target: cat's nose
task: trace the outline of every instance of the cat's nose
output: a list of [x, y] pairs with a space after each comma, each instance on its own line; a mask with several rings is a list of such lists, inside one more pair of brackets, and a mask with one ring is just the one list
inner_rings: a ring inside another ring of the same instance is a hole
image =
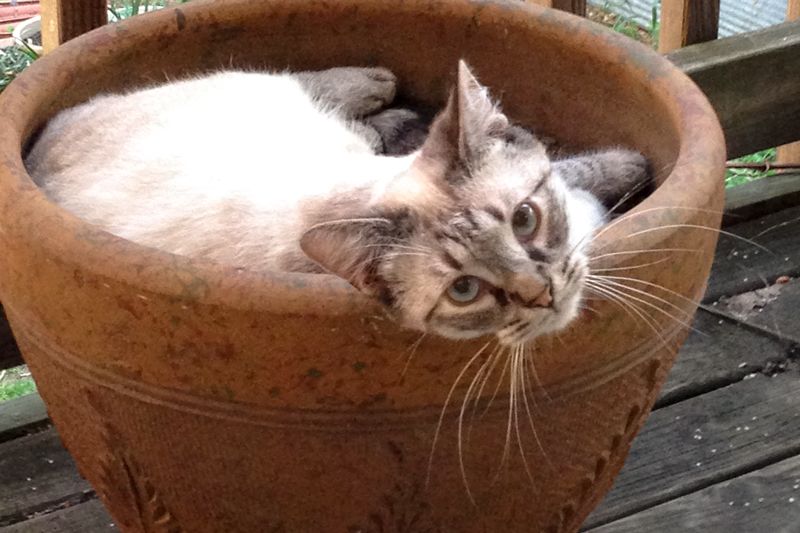
[[550, 286], [546, 285], [540, 293], [532, 301], [532, 305], [540, 307], [551, 307], [553, 302]]
[[553, 302], [552, 293], [550, 284], [546, 282], [529, 275], [519, 274], [515, 274], [511, 276], [509, 287], [512, 294], [524, 305], [530, 307], [551, 307]]

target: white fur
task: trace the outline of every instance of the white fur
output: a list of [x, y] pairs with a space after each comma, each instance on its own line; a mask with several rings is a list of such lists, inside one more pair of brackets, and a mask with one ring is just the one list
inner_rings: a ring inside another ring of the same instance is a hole
[[[409, 167], [410, 159], [374, 156], [368, 142], [349, 128], [336, 109], [328, 109], [311, 99], [290, 75], [230, 72], [166, 85], [127, 95], [101, 96], [57, 116], [48, 126], [27, 160], [29, 170], [46, 192], [68, 210], [124, 238], [179, 254], [204, 257], [257, 269], [272, 267], [275, 258], [285, 255], [289, 246], [301, 254], [298, 243], [303, 229], [298, 218], [298, 203], [313, 197], [328, 198], [334, 190], [374, 184], [377, 177], [389, 179]], [[91, 140], [103, 144], [86, 149], [81, 144]], [[81, 161], [70, 161], [70, 154], [80, 154]]]
[[[564, 327], [576, 314], [586, 268], [580, 244], [604, 219], [604, 209], [591, 194], [570, 188], [555, 173], [536, 197], [528, 198], [551, 170], [543, 148], [510, 149], [498, 134], [509, 124], [462, 62], [459, 73], [460, 131], [458, 149], [444, 150], [469, 162], [481, 161], [456, 194], [443, 183], [448, 162], [431, 159], [424, 151], [398, 158], [377, 155], [361, 124], [349, 123], [342, 111], [313, 99], [297, 79], [289, 75], [230, 72], [169, 84], [125, 95], [102, 96], [63, 112], [50, 122], [25, 162], [33, 178], [53, 200], [82, 218], [126, 239], [171, 252], [258, 270], [271, 269], [321, 271], [320, 264], [364, 289], [368, 279], [355, 277], [365, 251], [386, 253], [385, 244], [369, 244], [363, 224], [372, 207], [412, 209], [439, 224], [453, 224], [467, 207], [479, 214], [488, 201], [509, 219], [520, 201], [538, 201], [546, 216], [565, 207], [571, 233], [553, 252], [560, 260], [547, 267], [558, 305], [547, 308], [516, 305], [496, 306], [491, 295], [466, 308], [456, 308], [445, 298], [447, 286], [466, 272], [512, 293], [545, 281], [508, 224], [483, 214], [485, 258], [451, 242], [449, 254], [464, 266], [457, 272], [433, 250], [444, 246], [433, 231], [419, 231], [381, 263], [378, 274], [401, 295], [394, 304], [404, 325], [458, 339], [495, 332], [503, 342], [513, 343]], [[466, 329], [447, 321], [482, 307], [495, 308], [494, 318]], [[329, 221], [351, 218], [356, 210], [359, 222], [344, 233]], [[442, 129], [430, 135], [426, 146], [452, 142]], [[563, 259], [577, 274], [568, 280], [560, 263]], [[526, 322], [528, 329], [506, 326], [516, 319]], [[300, 246], [304, 235], [312, 251], [306, 256]], [[540, 230], [536, 246], [545, 247], [545, 232]], [[456, 110], [450, 105], [440, 118]]]

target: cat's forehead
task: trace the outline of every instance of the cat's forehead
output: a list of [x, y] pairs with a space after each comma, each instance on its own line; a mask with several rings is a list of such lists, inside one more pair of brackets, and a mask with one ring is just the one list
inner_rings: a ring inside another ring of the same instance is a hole
[[511, 154], [511, 156], [496, 157], [487, 161], [459, 191], [459, 200], [466, 207], [479, 208], [484, 204], [491, 203], [509, 208], [532, 196], [542, 193], [551, 193], [558, 190], [558, 185], [552, 175], [550, 161], [545, 156]]

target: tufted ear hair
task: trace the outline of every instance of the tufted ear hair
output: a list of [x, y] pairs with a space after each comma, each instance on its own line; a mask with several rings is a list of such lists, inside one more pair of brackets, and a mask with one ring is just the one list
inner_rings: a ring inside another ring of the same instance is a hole
[[379, 296], [385, 283], [378, 277], [377, 266], [382, 256], [390, 251], [396, 229], [396, 222], [390, 219], [377, 217], [324, 222], [311, 227], [301, 237], [300, 246], [305, 254], [327, 271], [344, 279], [360, 291], [371, 296]]
[[469, 168], [477, 165], [483, 155], [490, 145], [490, 141], [503, 136], [509, 126], [509, 121], [491, 99], [487, 89], [480, 84], [464, 61], [459, 60], [456, 87], [452, 90], [445, 108], [435, 119], [428, 137], [422, 149], [423, 156], [446, 163], [448, 168], [457, 165]]

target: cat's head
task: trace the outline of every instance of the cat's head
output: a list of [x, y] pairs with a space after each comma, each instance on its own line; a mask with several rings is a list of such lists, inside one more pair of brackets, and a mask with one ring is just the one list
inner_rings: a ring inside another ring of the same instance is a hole
[[565, 327], [577, 314], [588, 266], [582, 243], [603, 217], [599, 203], [586, 193], [570, 190], [552, 169], [543, 147], [529, 132], [511, 125], [462, 61], [456, 86], [445, 109], [435, 119], [426, 142], [414, 158], [409, 170], [389, 183], [370, 204], [346, 220], [319, 224], [307, 231], [300, 242], [305, 253], [329, 271], [343, 277], [359, 289], [380, 299], [409, 327], [460, 340], [495, 333], [502, 343], [513, 344]]

